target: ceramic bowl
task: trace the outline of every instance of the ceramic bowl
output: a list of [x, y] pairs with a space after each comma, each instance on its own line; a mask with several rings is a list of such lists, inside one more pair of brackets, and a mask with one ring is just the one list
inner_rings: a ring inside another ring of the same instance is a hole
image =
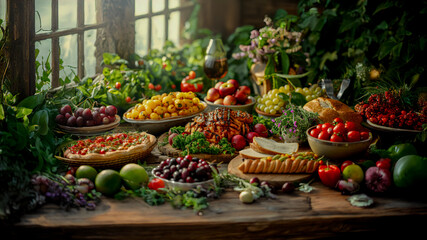
[[334, 160], [343, 160], [356, 157], [361, 155], [365, 153], [369, 147], [372, 141], [372, 132], [368, 139], [356, 142], [333, 142], [325, 140], [318, 139], [312, 136], [308, 133], [316, 126], [309, 128], [306, 132], [308, 143], [312, 151], [318, 155], [323, 156], [329, 159]]
[[256, 102], [255, 98], [251, 96], [249, 96], [249, 98], [252, 102], [248, 104], [242, 105], [227, 105], [215, 104], [211, 102], [206, 100], [206, 98], [204, 98], [204, 100], [208, 106], [209, 110], [207, 111], [210, 111], [214, 110], [219, 107], [224, 107], [229, 108], [233, 110], [237, 110], [244, 111], [250, 113], [253, 111], [254, 106]]

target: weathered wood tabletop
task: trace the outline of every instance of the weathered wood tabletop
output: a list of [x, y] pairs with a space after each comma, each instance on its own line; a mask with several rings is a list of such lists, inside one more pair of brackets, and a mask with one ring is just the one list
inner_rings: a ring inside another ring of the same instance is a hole
[[[251, 204], [244, 204], [239, 201], [238, 192], [227, 190], [219, 199], [211, 200], [209, 208], [201, 215], [197, 215], [192, 209], [175, 209], [168, 203], [158, 206], [150, 206], [139, 198], [128, 198], [124, 200], [118, 200], [103, 197], [101, 202], [93, 212], [85, 209], [66, 211], [55, 205], [46, 205], [35, 212], [27, 214], [22, 218], [21, 222], [0, 231], [8, 237], [3, 239], [22, 239], [27, 236], [31, 239], [317, 239], [321, 238], [336, 239], [340, 238], [351, 239], [376, 236], [393, 237], [401, 236], [405, 239], [409, 239], [418, 234], [423, 233], [427, 217], [427, 197], [402, 196], [397, 194], [385, 196], [372, 196], [375, 202], [373, 206], [366, 208], [354, 207], [347, 201], [348, 195], [343, 195], [339, 192], [329, 189], [316, 180], [311, 185], [316, 189], [308, 194], [297, 190], [291, 194], [278, 194], [278, 199], [260, 199]], [[164, 158], [156, 148], [148, 158], [149, 161], [158, 161]]]

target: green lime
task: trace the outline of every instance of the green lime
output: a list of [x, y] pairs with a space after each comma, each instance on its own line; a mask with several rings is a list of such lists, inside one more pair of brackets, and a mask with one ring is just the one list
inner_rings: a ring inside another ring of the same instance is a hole
[[120, 174], [116, 171], [111, 169], [105, 169], [98, 173], [95, 180], [95, 186], [97, 191], [108, 196], [114, 195], [114, 194], [118, 192], [121, 187], [122, 183], [121, 181], [122, 181]]
[[348, 165], [344, 170], [342, 174], [344, 179], [347, 180], [350, 178], [354, 181], [361, 183], [364, 179], [364, 173], [362, 169], [359, 165], [355, 164], [351, 164], [353, 165]]
[[147, 185], [149, 178], [147, 173], [143, 166], [133, 163], [129, 163], [122, 167], [120, 171], [120, 175], [122, 178], [124, 182], [125, 187], [134, 190], [142, 187]]
[[87, 165], [82, 165], [78, 167], [75, 174], [76, 178], [87, 178], [94, 182], [96, 177], [98, 173], [96, 169], [91, 166]]

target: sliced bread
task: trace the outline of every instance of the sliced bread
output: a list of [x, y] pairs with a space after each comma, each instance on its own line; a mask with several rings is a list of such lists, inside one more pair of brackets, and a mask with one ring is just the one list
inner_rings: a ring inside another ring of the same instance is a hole
[[262, 137], [254, 137], [253, 140], [253, 147], [251, 144], [251, 148], [252, 148], [256, 151], [261, 153], [273, 155], [278, 154], [291, 154], [298, 151], [299, 145], [298, 143], [282, 143], [274, 141], [274, 140]]
[[257, 159], [271, 156], [272, 157], [273, 155], [261, 153], [251, 148], [246, 148], [240, 151], [239, 150], [239, 154], [244, 158], [253, 159]]

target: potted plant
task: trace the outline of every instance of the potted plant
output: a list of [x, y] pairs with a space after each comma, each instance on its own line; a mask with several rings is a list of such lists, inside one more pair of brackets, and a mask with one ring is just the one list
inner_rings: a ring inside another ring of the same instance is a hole
[[291, 23], [295, 21], [296, 17], [291, 15], [287, 15], [274, 23], [270, 17], [266, 16], [264, 20], [266, 26], [258, 30], [252, 30], [250, 37], [251, 41], [249, 45], [240, 45], [241, 52], [233, 54], [234, 59], [247, 58], [251, 60], [251, 69], [252, 77], [256, 84], [262, 86], [260, 95], [264, 94], [270, 90], [279, 87], [279, 78], [286, 78], [291, 75], [296, 75], [305, 76], [304, 70], [308, 63], [307, 56], [303, 53], [301, 44], [302, 36], [302, 32], [291, 31]]

